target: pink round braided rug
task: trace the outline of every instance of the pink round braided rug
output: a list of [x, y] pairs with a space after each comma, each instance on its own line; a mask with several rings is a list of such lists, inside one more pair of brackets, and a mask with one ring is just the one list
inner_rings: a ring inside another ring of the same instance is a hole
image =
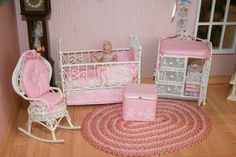
[[211, 130], [211, 125], [209, 119], [205, 113], [199, 108], [187, 101], [159, 99], [158, 103], [156, 120], [152, 122], [142, 122], [124, 121], [122, 118], [122, 108], [121, 104], [102, 107], [100, 107], [87, 115], [83, 121], [82, 126], [82, 135], [90, 144], [99, 149], [109, 153], [125, 156], [144, 156], [159, 155], [171, 152], [188, 147], [198, 143], [207, 138]]

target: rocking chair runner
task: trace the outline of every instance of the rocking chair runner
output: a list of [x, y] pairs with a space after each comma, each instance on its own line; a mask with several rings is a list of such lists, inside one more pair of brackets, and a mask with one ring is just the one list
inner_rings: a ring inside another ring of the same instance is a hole
[[[19, 127], [18, 129], [29, 136], [38, 140], [46, 142], [62, 142], [65, 140], [57, 139], [55, 134], [55, 130], [59, 127], [67, 129], [73, 129], [80, 128], [80, 126], [75, 126], [71, 123], [71, 119], [66, 107], [65, 100], [61, 91], [59, 88], [49, 86], [49, 82], [51, 78], [52, 74], [52, 69], [50, 63], [34, 50], [30, 50], [23, 53], [20, 58], [14, 70], [12, 78], [12, 83], [13, 87], [17, 94], [18, 94], [22, 97], [30, 102], [28, 109], [28, 128], [29, 129], [25, 130]], [[32, 122], [36, 122], [40, 124], [50, 130], [52, 135], [52, 139], [44, 139], [32, 134], [31, 131]], [[70, 126], [60, 126], [59, 124], [62, 118], [65, 117]]]

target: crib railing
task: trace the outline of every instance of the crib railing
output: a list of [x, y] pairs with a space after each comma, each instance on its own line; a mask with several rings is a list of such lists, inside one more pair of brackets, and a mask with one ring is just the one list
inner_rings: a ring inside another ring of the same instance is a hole
[[[65, 59], [66, 56], [71, 57], [70, 59], [76, 58], [74, 59], [82, 62], [80, 63], [85, 63], [84, 60], [85, 57], [91, 57], [91, 53], [98, 52], [102, 52], [102, 49], [88, 50], [82, 50], [76, 51], [78, 50], [73, 51], [69, 50], [63, 50], [62, 47], [62, 39], [59, 39], [59, 55], [64, 57], [60, 59], [63, 59], [65, 61], [66, 57]], [[130, 48], [118, 48], [112, 49], [113, 53], [115, 51], [119, 51], [119, 54], [121, 51], [121, 53], [129, 50], [132, 49], [134, 50], [135, 60], [136, 61], [140, 61], [141, 64], [142, 49], [137, 38], [133, 36], [130, 36]]]
[[[86, 50], [82, 51], [60, 51], [61, 61], [62, 59], [62, 65], [66, 65], [69, 64], [67, 65], [76, 64], [85, 64], [89, 63], [96, 62], [95, 58], [93, 57], [93, 53], [100, 53], [103, 51], [101, 50], [89, 50], [85, 51]], [[124, 53], [130, 50], [129, 48], [124, 48], [122, 49], [113, 49], [112, 51], [115, 53]]]

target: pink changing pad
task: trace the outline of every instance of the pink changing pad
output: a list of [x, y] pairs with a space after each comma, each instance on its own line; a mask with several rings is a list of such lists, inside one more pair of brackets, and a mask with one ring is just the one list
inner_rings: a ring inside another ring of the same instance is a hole
[[185, 56], [197, 58], [208, 58], [210, 55], [210, 49], [207, 42], [193, 41], [184, 40], [172, 39], [162, 39], [160, 45], [161, 45], [160, 50], [161, 55], [168, 55]]

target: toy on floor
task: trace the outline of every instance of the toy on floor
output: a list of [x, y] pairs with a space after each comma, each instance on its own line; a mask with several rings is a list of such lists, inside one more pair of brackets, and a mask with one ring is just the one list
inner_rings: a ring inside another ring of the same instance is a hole
[[227, 96], [227, 100], [236, 101], [236, 70], [232, 76], [230, 83], [232, 86], [232, 88], [228, 97]]
[[[74, 126], [71, 121], [71, 119], [66, 107], [65, 100], [61, 91], [59, 88], [49, 86], [49, 82], [51, 78], [52, 74], [52, 69], [50, 63], [34, 50], [30, 50], [23, 53], [20, 58], [14, 70], [12, 78], [12, 84], [14, 89], [21, 97], [30, 102], [28, 109], [28, 119], [27, 130], [20, 127], [18, 129], [22, 132], [31, 137], [38, 140], [46, 142], [62, 142], [65, 140], [57, 139], [55, 133], [55, 132], [58, 127], [68, 129], [76, 129], [81, 127], [79, 126]], [[31, 130], [32, 125], [33, 121], [40, 124], [51, 131], [52, 139], [47, 139], [39, 137], [33, 134]], [[69, 126], [63, 126], [59, 125], [63, 117], [68, 121]]]

